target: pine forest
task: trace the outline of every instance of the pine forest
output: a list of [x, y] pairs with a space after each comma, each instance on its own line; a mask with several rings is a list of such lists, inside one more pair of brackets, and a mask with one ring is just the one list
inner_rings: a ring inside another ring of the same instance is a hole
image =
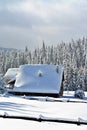
[[0, 49], [0, 74], [2, 74], [4, 75], [8, 69], [9, 68], [17, 68], [21, 65], [26, 64], [53, 64], [62, 65], [64, 68], [64, 84], [65, 90], [75, 90], [79, 87], [86, 91], [87, 89], [87, 38], [85, 38], [83, 37], [82, 39], [74, 40], [72, 38], [71, 42], [67, 43], [63, 42], [59, 43], [55, 46], [54, 45], [48, 46], [46, 46], [46, 44], [43, 40], [42, 46], [41, 48], [37, 48], [33, 50], [33, 51], [28, 48], [30, 47], [25, 46], [24, 50], [8, 49]]

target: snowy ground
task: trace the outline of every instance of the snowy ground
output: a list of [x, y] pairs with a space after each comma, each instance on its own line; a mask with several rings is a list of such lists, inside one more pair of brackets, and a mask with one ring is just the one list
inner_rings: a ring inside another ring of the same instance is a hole
[[[8, 95], [9, 96], [1, 96], [0, 99], [0, 115], [18, 116], [34, 117], [37, 118], [42, 117], [54, 119], [54, 118], [59, 119], [77, 120], [77, 121], [80, 119], [86, 121], [87, 121], [87, 93], [85, 93], [85, 98], [81, 100], [79, 99], [75, 99], [73, 96], [73, 92], [65, 92], [63, 96], [64, 97], [59, 98], [41, 97], [20, 97]], [[0, 130], [29, 130], [27, 129], [34, 130], [44, 130], [42, 129], [49, 130], [54, 130], [52, 129], [59, 130], [85, 130], [87, 129], [87, 125], [79, 125], [73, 124], [59, 123], [42, 121], [42, 122], [26, 120], [16, 119], [12, 119], [0, 118]]]

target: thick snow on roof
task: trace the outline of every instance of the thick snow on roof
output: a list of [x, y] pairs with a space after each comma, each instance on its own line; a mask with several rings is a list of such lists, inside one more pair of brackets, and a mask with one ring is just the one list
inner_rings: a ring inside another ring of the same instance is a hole
[[19, 68], [9, 68], [4, 76], [5, 79], [8, 79], [6, 78], [10, 79], [14, 79], [18, 73], [19, 72]]
[[[49, 101], [45, 101], [44, 99], [48, 97], [43, 97], [42, 101], [41, 98], [37, 100], [30, 100], [29, 97], [18, 97], [7, 95], [9, 96], [2, 97], [1, 95], [0, 100], [0, 115], [6, 115], [13, 116], [11, 115], [17, 116], [34, 117], [38, 118], [42, 115], [44, 117], [48, 117], [52, 119], [53, 118], [57, 118], [55, 119], [61, 118], [73, 120], [77, 120], [78, 121], [79, 119], [83, 121], [87, 121], [87, 93], [84, 95], [86, 95], [84, 99], [80, 99], [74, 98], [73, 93], [69, 92], [64, 92], [64, 97], [62, 98], [58, 98], [59, 101], [59, 99], [63, 101], [64, 102], [53, 101], [50, 99], [54, 99], [55, 101], [55, 98], [50, 98], [49, 96]], [[0, 130], [29, 130], [27, 129], [34, 130], [44, 130], [42, 129], [49, 130], [54, 130], [52, 129], [59, 130], [87, 130], [87, 125], [79, 125], [79, 126], [75, 124], [60, 123], [50, 122], [40, 122], [27, 120], [13, 119], [0, 118]], [[75, 102], [66, 102], [67, 99]], [[84, 102], [85, 100], [85, 104]]]
[[62, 79], [63, 72], [63, 68], [62, 66], [58, 66], [58, 71], [57, 69], [56, 71], [57, 67], [56, 65], [22, 65], [20, 68], [20, 70], [17, 76], [16, 77], [15, 87], [14, 87], [13, 91], [29, 92], [33, 92], [46, 93], [58, 93], [60, 90]]

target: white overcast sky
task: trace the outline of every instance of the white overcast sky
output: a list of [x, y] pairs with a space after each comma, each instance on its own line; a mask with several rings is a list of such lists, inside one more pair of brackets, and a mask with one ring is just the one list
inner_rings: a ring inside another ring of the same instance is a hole
[[15, 48], [22, 49], [26, 46], [31, 49], [42, 46], [43, 39], [46, 45], [51, 45], [51, 44], [55, 45], [61, 42], [62, 41], [68, 42], [71, 41], [72, 38], [75, 39], [81, 38], [87, 36], [87, 0], [0, 0], [0, 46], [5, 47]]

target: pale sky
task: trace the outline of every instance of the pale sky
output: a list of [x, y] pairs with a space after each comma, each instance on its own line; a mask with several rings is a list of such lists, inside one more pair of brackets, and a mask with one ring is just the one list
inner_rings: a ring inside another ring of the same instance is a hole
[[24, 49], [26, 45], [27, 47], [31, 49], [36, 48], [42, 46], [43, 39], [46, 45], [56, 45], [61, 42], [63, 41], [68, 42], [70, 42], [72, 38], [75, 39], [82, 38], [83, 36], [86, 37], [87, 35], [87, 0], [0, 0], [0, 47], [16, 48], [20, 49]]

